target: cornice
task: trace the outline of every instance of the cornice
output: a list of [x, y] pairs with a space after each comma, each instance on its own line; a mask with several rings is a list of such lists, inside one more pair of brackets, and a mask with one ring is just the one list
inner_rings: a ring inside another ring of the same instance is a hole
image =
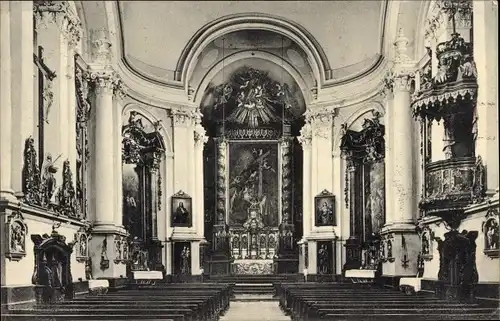
[[141, 101], [160, 108], [169, 109], [173, 107], [183, 108], [184, 107], [193, 108], [196, 106], [191, 102], [189, 101], [187, 95], [182, 87], [176, 88], [169, 87], [162, 85], [157, 85], [145, 80], [143, 81], [134, 74], [120, 61], [118, 64], [118, 70], [124, 83], [128, 89], [128, 94], [136, 100]]

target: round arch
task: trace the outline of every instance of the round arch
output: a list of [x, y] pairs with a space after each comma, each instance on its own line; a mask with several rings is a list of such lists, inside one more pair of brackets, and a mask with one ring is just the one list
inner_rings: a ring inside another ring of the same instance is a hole
[[319, 84], [323, 83], [330, 78], [330, 66], [325, 53], [317, 41], [302, 27], [292, 22], [279, 17], [260, 13], [247, 13], [243, 14], [236, 14], [222, 17], [202, 27], [190, 40], [182, 52], [176, 67], [176, 80], [183, 81], [185, 86], [188, 86], [187, 81], [190, 77], [195, 67], [197, 59], [207, 45], [216, 39], [226, 34], [241, 30], [265, 30], [277, 33], [286, 36], [300, 46], [306, 54], [313, 71], [314, 76]]
[[226, 66], [241, 60], [252, 58], [259, 58], [273, 63], [281, 67], [296, 81], [300, 88], [307, 108], [310, 102], [312, 102], [312, 97], [311, 93], [308, 89], [309, 87], [304, 79], [294, 66], [293, 66], [279, 57], [273, 54], [267, 52], [257, 51], [251, 53], [250, 51], [245, 51], [243, 52], [239, 52], [226, 57], [226, 58], [215, 65], [207, 72], [200, 83], [197, 87], [193, 96], [193, 101], [195, 104], [199, 104], [207, 87], [212, 79]]

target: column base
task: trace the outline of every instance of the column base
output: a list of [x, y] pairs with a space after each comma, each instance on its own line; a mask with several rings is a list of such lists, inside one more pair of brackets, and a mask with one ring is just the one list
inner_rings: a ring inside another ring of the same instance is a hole
[[122, 257], [121, 248], [116, 249], [115, 242], [115, 237], [118, 236], [122, 237], [124, 235], [117, 232], [117, 230], [107, 226], [99, 225], [101, 226], [96, 226], [92, 232], [92, 238], [89, 243], [89, 251], [92, 264], [92, 275], [94, 279], [126, 279], [127, 275], [126, 259]]
[[381, 243], [385, 250], [384, 252], [385, 256], [382, 261], [382, 275], [387, 277], [406, 276], [416, 276], [417, 272], [417, 261], [420, 250], [420, 239], [415, 230], [415, 225], [412, 224], [396, 222], [392, 225], [383, 228], [381, 235], [382, 240]]
[[19, 203], [19, 201], [15, 194], [14, 190], [10, 190], [4, 190], [0, 191], [0, 200], [4, 200], [9, 202], [12, 203]]

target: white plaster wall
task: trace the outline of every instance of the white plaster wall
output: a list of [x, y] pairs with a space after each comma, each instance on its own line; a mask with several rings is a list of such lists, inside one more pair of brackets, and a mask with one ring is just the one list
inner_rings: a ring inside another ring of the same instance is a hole
[[[5, 260], [5, 286], [15, 286], [32, 285], [31, 280], [34, 270], [34, 252], [33, 250], [34, 244], [31, 240], [31, 235], [36, 235], [51, 234], [53, 221], [27, 214], [23, 214], [26, 223], [28, 227], [28, 233], [26, 237], [26, 256], [19, 261], [13, 261]], [[78, 282], [78, 278], [81, 278], [85, 280], [85, 263], [81, 263], [77, 262], [75, 253], [72, 253], [71, 258], [71, 270], [73, 282]], [[56, 230], [60, 235], [64, 235], [66, 238], [66, 243], [73, 242], [75, 234], [79, 228], [78, 226], [64, 224]]]

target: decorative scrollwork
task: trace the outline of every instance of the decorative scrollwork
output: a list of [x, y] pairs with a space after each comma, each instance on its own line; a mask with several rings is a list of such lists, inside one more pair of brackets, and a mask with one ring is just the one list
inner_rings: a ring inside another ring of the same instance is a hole
[[124, 163], [131, 163], [135, 164], [148, 165], [154, 168], [158, 167], [165, 150], [162, 137], [158, 131], [158, 123], [154, 124], [155, 131], [149, 133], [145, 132], [145, 127], [142, 122], [143, 120], [136, 111], [131, 111], [128, 121], [128, 124], [122, 127], [122, 155]]
[[342, 156], [349, 160], [365, 162], [378, 162], [384, 160], [385, 148], [385, 141], [384, 137], [385, 133], [385, 126], [380, 123], [378, 117], [371, 119], [365, 119], [362, 130], [359, 132], [347, 129], [347, 125], [343, 125], [344, 133], [341, 139], [341, 145], [340, 147]]
[[39, 162], [34, 144], [34, 140], [31, 136], [25, 141], [24, 156], [24, 161], [22, 173], [24, 199], [23, 200], [26, 204], [33, 205], [42, 205], [41, 180], [39, 167], [38, 162]]
[[63, 164], [63, 182], [57, 196], [58, 202], [58, 212], [64, 215], [71, 217], [77, 217], [80, 213], [77, 202], [76, 197], [75, 189], [73, 185], [73, 181], [71, 169], [69, 160], [65, 160]]
[[6, 227], [7, 234], [6, 232], [7, 240], [6, 238], [7, 250], [5, 255], [9, 260], [14, 261], [18, 261], [22, 259], [26, 254], [26, 236], [28, 232], [28, 228], [20, 211], [16, 211], [7, 216]]

